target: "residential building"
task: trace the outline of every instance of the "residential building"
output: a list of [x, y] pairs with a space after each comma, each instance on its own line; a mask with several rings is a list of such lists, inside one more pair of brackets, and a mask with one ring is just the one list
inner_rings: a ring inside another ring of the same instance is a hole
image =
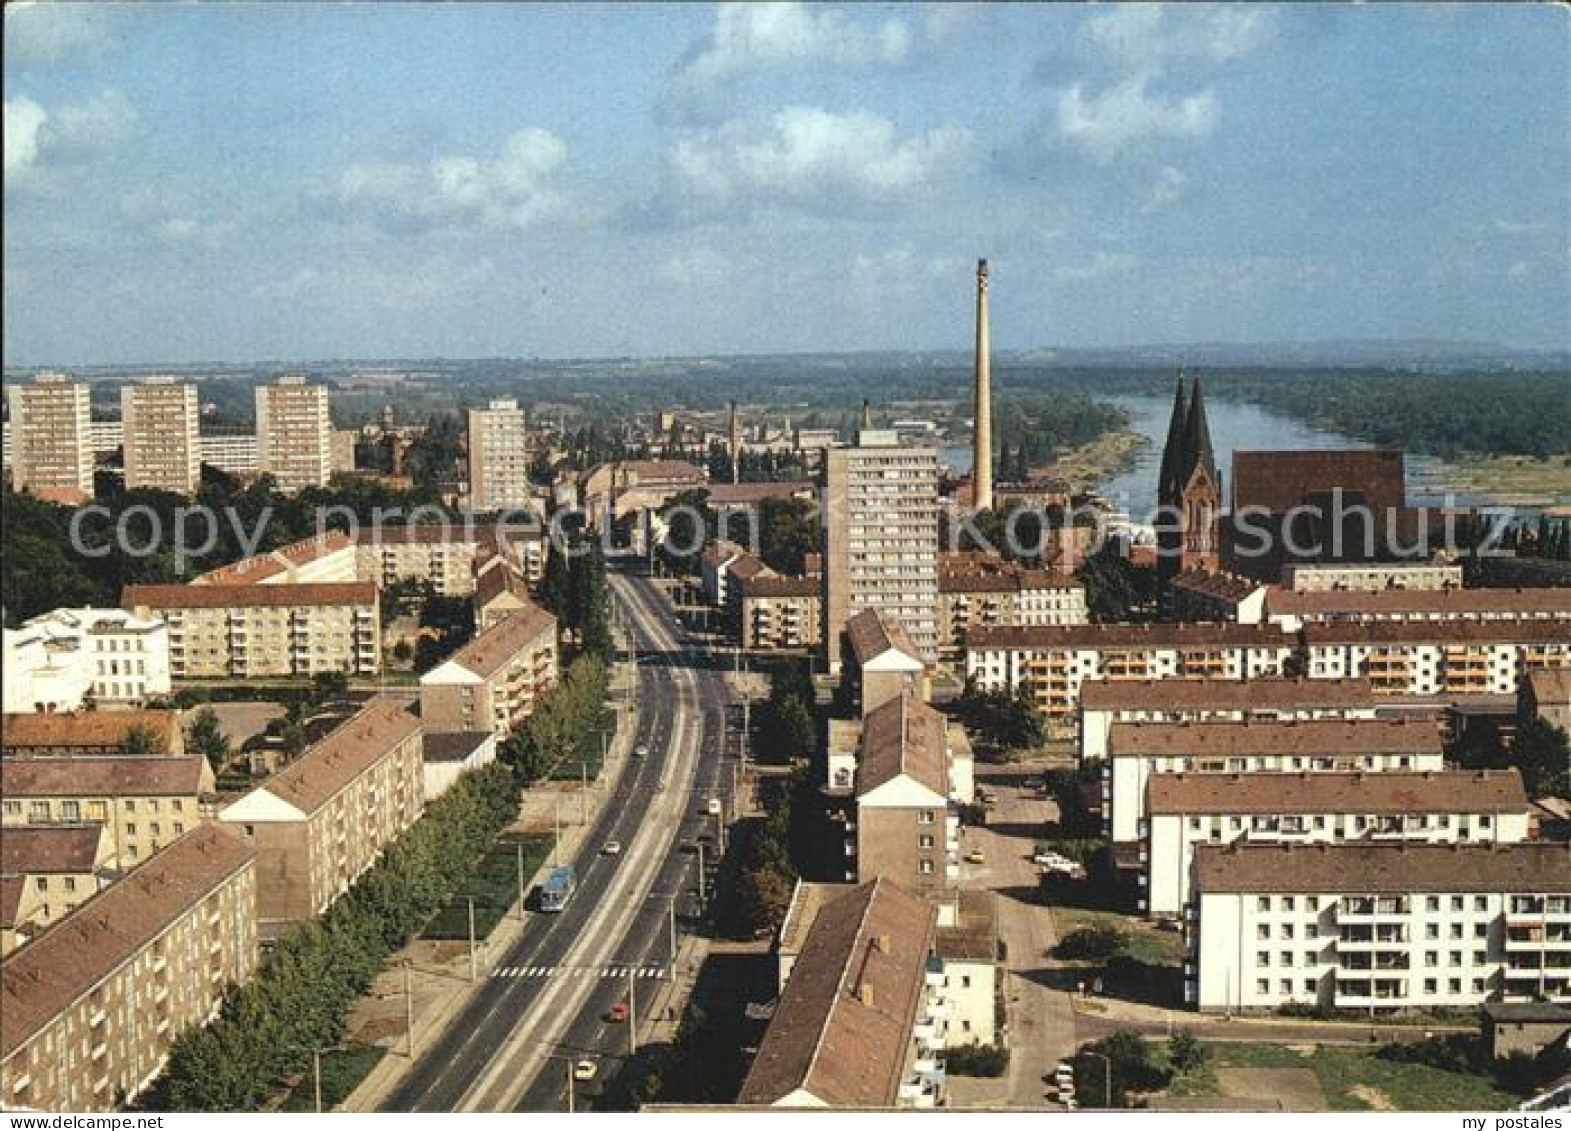
[[382, 588], [406, 581], [430, 583], [436, 593], [447, 596], [466, 597], [474, 593], [476, 582], [476, 560], [480, 545], [480, 533], [464, 524], [433, 523], [429, 524], [362, 528], [355, 533], [355, 579], [373, 582]]
[[855, 821], [846, 833], [847, 875], [863, 881], [882, 877], [892, 879], [909, 891], [921, 894], [949, 892], [959, 877], [959, 791], [952, 777], [945, 716], [908, 691], [864, 716], [854, 781]]
[[1401, 770], [1432, 772], [1444, 769], [1442, 733], [1435, 719], [1318, 719], [1286, 722], [1114, 723], [1109, 741], [1109, 758], [1103, 769], [1103, 806], [1107, 833], [1115, 843], [1138, 841], [1147, 814], [1148, 782], [1157, 774], [1226, 774], [1362, 772], [1370, 774]]
[[469, 508], [477, 513], [529, 508], [532, 504], [526, 415], [513, 398], [496, 398], [484, 408], [472, 408], [467, 411], [467, 452], [469, 479]]
[[1296, 643], [1293, 637], [1272, 626], [1218, 623], [1214, 624], [1104, 624], [978, 629], [969, 634], [966, 645], [966, 674], [982, 689], [1015, 691], [1023, 685], [1049, 718], [1066, 719], [1078, 710], [1081, 684], [1088, 680], [1164, 680], [1172, 678], [1238, 680], [1281, 675]]
[[1571, 588], [1508, 589], [1504, 588], [1433, 590], [1390, 589], [1377, 591], [1342, 590], [1322, 591], [1293, 591], [1272, 587], [1265, 599], [1267, 619], [1290, 631], [1312, 624], [1383, 621], [1558, 621], [1571, 634]]
[[463, 774], [495, 761], [497, 754], [497, 741], [494, 733], [477, 731], [427, 733], [423, 737], [422, 751], [424, 796], [427, 803], [433, 801], [459, 780]]
[[1571, 1032], [1571, 1006], [1546, 1002], [1487, 1002], [1480, 1008], [1482, 1036], [1486, 1050], [1493, 1060], [1519, 1053], [1533, 1057], [1558, 1042], [1563, 1044]]
[[1268, 587], [1259, 581], [1215, 570], [1193, 569], [1181, 572], [1172, 579], [1164, 598], [1167, 609], [1173, 619], [1181, 621], [1229, 621], [1256, 625], [1264, 620]]
[[1460, 589], [1464, 585], [1462, 564], [1435, 560], [1424, 562], [1295, 563], [1284, 566], [1282, 573], [1282, 587], [1291, 591], [1308, 592], [1335, 590], [1380, 591], [1391, 589], [1424, 590]]
[[1178, 918], [1189, 899], [1191, 861], [1197, 845], [1234, 842], [1293, 844], [1372, 842], [1453, 843], [1514, 843], [1528, 839], [1535, 825], [1518, 770], [1497, 771], [1412, 772], [1186, 773], [1152, 775], [1147, 784], [1147, 818], [1142, 827], [1142, 910], [1156, 918]]
[[869, 609], [855, 614], [845, 624], [839, 651], [843, 658], [840, 666], [848, 704], [863, 718], [882, 704], [898, 698], [908, 690], [914, 690], [923, 700], [930, 699], [930, 679], [922, 654], [897, 618], [883, 610]]
[[1366, 679], [1322, 680], [1267, 678], [1250, 680], [1168, 679], [1132, 681], [1090, 680], [1081, 685], [1079, 720], [1079, 757], [1081, 762], [1106, 759], [1113, 724], [1138, 722], [1277, 721], [1321, 719], [1372, 719], [1378, 716], [1381, 702]]
[[824, 587], [823, 610], [824, 651], [832, 672], [838, 673], [841, 661], [840, 639], [849, 621], [861, 611], [880, 610], [899, 622], [925, 662], [935, 658], [938, 641], [938, 460], [934, 449], [900, 447], [893, 432], [862, 429], [856, 446], [827, 450], [822, 475], [822, 507], [824, 539]]
[[160, 618], [135, 616], [120, 609], [64, 608], [32, 618], [15, 630], [4, 630], [4, 708], [6, 712], [73, 711], [89, 703], [108, 709], [131, 707], [172, 692], [168, 630]]
[[7, 758], [118, 758], [131, 731], [142, 730], [149, 734], [163, 757], [184, 758], [186, 751], [179, 711], [173, 710], [128, 710], [124, 711], [85, 711], [62, 713], [42, 713], [6, 714], [0, 733], [0, 755]]
[[585, 511], [588, 524], [598, 529], [613, 528], [625, 534], [635, 552], [645, 552], [652, 541], [660, 540], [656, 513], [675, 497], [683, 492], [707, 488], [708, 472], [692, 464], [678, 460], [631, 460], [600, 464], [586, 473], [580, 485], [580, 504]]
[[935, 908], [926, 900], [901, 890], [893, 881], [880, 879], [854, 887], [825, 901], [812, 921], [757, 1054], [739, 1093], [738, 1104], [793, 1108], [934, 1107], [943, 1100], [944, 1076], [941, 1054], [947, 1039], [941, 972], [927, 971], [935, 933]]
[[108, 835], [102, 824], [42, 826], [10, 826], [0, 836], [0, 957], [11, 953], [109, 884], [113, 876]]
[[541, 696], [555, 684], [558, 676], [557, 618], [532, 603], [529, 607], [506, 616], [420, 679], [421, 716], [432, 731], [487, 731], [505, 742], [533, 711]]
[[946, 1048], [964, 1047], [974, 1043], [984, 1046], [1005, 1045], [1006, 1029], [999, 1024], [1003, 1017], [1001, 955], [997, 918], [997, 894], [990, 890], [963, 890], [958, 893], [957, 916], [953, 923], [945, 924], [942, 910], [928, 969], [929, 977], [937, 973], [942, 979], [941, 989], [947, 1006]]
[[362, 582], [284, 583], [128, 586], [121, 597], [124, 606], [142, 617], [158, 615], [168, 624], [171, 674], [176, 679], [307, 676], [326, 671], [371, 676], [380, 670], [380, 617], [376, 585]]
[[165, 757], [7, 757], [0, 760], [0, 827], [96, 824], [106, 828], [111, 865], [122, 870], [136, 867], [160, 850], [202, 825], [208, 816], [214, 789], [213, 772], [204, 758], [193, 756]]
[[333, 430], [330, 417], [328, 389], [322, 385], [308, 383], [299, 375], [284, 375], [276, 384], [259, 386], [255, 389], [258, 472], [271, 476], [277, 489], [284, 494], [293, 494], [310, 487], [327, 487], [333, 471]]
[[74, 504], [93, 498], [94, 455], [89, 436], [90, 421], [89, 386], [57, 373], [39, 373], [32, 383], [8, 383], [6, 388], [12, 432], [11, 473], [13, 488], [50, 501]]
[[1520, 684], [1520, 713], [1523, 718], [1537, 717], [1571, 735], [1571, 667], [1560, 668], [1531, 670]]
[[218, 821], [255, 849], [257, 914], [262, 938], [271, 938], [322, 913], [375, 863], [385, 849], [423, 813], [422, 722], [397, 701], [379, 696], [254, 790], [218, 812]]
[[251, 849], [227, 832], [210, 826], [185, 836], [55, 924], [27, 946], [0, 962], [0, 1105], [12, 1110], [107, 1112], [123, 1109], [160, 1073], [176, 1038], [215, 1017], [231, 987], [250, 979], [257, 965], [256, 892]]
[[533, 602], [523, 578], [501, 557], [493, 557], [486, 560], [476, 568], [473, 598], [476, 634], [483, 633], [497, 626], [503, 618], [533, 607]]
[[121, 413], [124, 430], [123, 455], [126, 489], [154, 489], [187, 496], [194, 495], [200, 483], [201, 450], [199, 443], [199, 402], [195, 385], [175, 382], [172, 378], [155, 378], [121, 387]]
[[198, 437], [200, 462], [227, 474], [246, 479], [253, 477], [260, 472], [260, 446], [256, 433], [243, 434], [205, 434]]
[[230, 564], [199, 575], [191, 580], [192, 585], [230, 586], [272, 584], [347, 583], [377, 578], [360, 578], [355, 540], [342, 532], [329, 531]]
[[822, 584], [819, 578], [758, 575], [741, 582], [737, 587], [741, 605], [739, 623], [741, 647], [748, 650], [767, 651], [794, 649], [816, 649], [821, 641]]
[[1088, 618], [1084, 587], [1067, 574], [1030, 568], [978, 553], [958, 553], [939, 556], [937, 612], [939, 658], [951, 662], [960, 662], [968, 635], [977, 628], [1085, 624]]
[[1187, 912], [1186, 999], [1204, 1012], [1270, 1010], [1293, 1004], [1376, 1013], [1414, 1009], [1465, 1008], [1488, 1002], [1571, 1001], [1571, 845], [1545, 842], [1428, 845], [1383, 843], [1272, 845], [1239, 842], [1226, 846], [1200, 846], [1194, 851], [1194, 896]]
[[1405, 696], [1446, 694], [1516, 696], [1521, 679], [1532, 671], [1571, 667], [1571, 627], [1564, 621], [1543, 619], [1426, 621], [1394, 620], [1308, 624], [1302, 631], [1308, 674], [1313, 678], [1368, 677], [1378, 693]]

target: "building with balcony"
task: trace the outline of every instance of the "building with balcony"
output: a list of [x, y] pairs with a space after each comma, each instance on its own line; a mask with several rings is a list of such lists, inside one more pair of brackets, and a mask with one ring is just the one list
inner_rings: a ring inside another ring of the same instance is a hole
[[355, 564], [352, 579], [374, 583], [381, 589], [402, 582], [429, 583], [438, 595], [468, 597], [475, 592], [477, 557], [481, 543], [481, 534], [476, 528], [460, 523], [433, 523], [418, 525], [368, 527], [357, 530], [354, 545]]
[[1240, 843], [1195, 848], [1192, 897], [1186, 911], [1186, 996], [1189, 1003], [1206, 1012], [1272, 1010], [1295, 1004], [1372, 1013], [1417, 1009], [1474, 1007], [1486, 1002], [1571, 1001], [1571, 847], [1563, 843], [1465, 844], [1374, 843], [1291, 845]]
[[168, 629], [160, 617], [138, 617], [121, 609], [63, 608], [28, 619], [16, 630], [5, 630], [4, 699], [6, 712], [72, 711], [89, 703], [105, 709], [134, 708], [153, 698], [166, 696], [172, 692]]
[[940, 554], [938, 565], [938, 656], [944, 661], [958, 664], [963, 659], [964, 645], [972, 631], [982, 628], [1085, 624], [1088, 618], [1084, 587], [1069, 574], [1029, 568], [981, 553]]
[[271, 476], [277, 489], [284, 494], [293, 494], [310, 487], [327, 487], [333, 472], [333, 430], [330, 417], [328, 389], [324, 385], [309, 384], [299, 375], [284, 375], [275, 384], [258, 386], [255, 391], [255, 419], [259, 473]]
[[1080, 762], [1107, 759], [1112, 727], [1118, 723], [1148, 722], [1275, 721], [1326, 719], [1374, 719], [1380, 703], [1367, 680], [1313, 680], [1270, 677], [1244, 681], [1169, 679], [1141, 681], [1090, 680], [1081, 684], [1078, 749]]
[[821, 641], [822, 582], [817, 577], [792, 577], [759, 575], [739, 582], [735, 587], [740, 597], [739, 626], [741, 648], [753, 651], [816, 649]]
[[904, 891], [890, 879], [877, 879], [825, 898], [806, 930], [774, 1014], [738, 1096], [738, 1104], [798, 1108], [931, 1108], [943, 1103], [945, 1081], [942, 1054], [948, 1040], [947, 1007], [943, 994], [943, 972], [927, 970], [935, 935], [935, 909], [927, 900]]
[[514, 398], [496, 398], [484, 408], [472, 408], [467, 411], [468, 505], [474, 512], [491, 512], [527, 508], [532, 504], [529, 464], [528, 433], [526, 415]]
[[116, 875], [111, 862], [109, 839], [102, 824], [9, 826], [0, 835], [0, 958], [13, 952], [110, 883]]
[[1141, 826], [1141, 909], [1154, 918], [1178, 918], [1189, 899], [1191, 863], [1196, 846], [1236, 842], [1286, 844], [1411, 842], [1421, 844], [1468, 843], [1514, 843], [1530, 839], [1536, 823], [1518, 770], [1493, 771], [1347, 773], [1330, 772], [1211, 774], [1156, 774], [1147, 781], [1147, 817]]
[[[1559, 621], [1564, 631], [1571, 631], [1571, 588], [1502, 588], [1423, 590], [1390, 589], [1378, 591], [1294, 591], [1272, 586], [1265, 599], [1265, 616], [1290, 632], [1311, 624], [1384, 622], [1389, 621], [1448, 622], [1458, 621], [1478, 622]], [[1509, 632], [1509, 625], [1496, 626]]]
[[553, 615], [533, 604], [503, 618], [420, 679], [421, 716], [431, 731], [480, 731], [493, 733], [502, 743], [530, 716], [539, 700], [558, 679], [557, 621]]
[[12, 487], [46, 500], [69, 504], [81, 503], [93, 497], [94, 454], [90, 439], [90, 386], [57, 373], [40, 373], [32, 383], [7, 382], [11, 448], [10, 469]]
[[1460, 589], [1463, 585], [1463, 571], [1461, 563], [1435, 562], [1307, 563], [1290, 564], [1283, 568], [1281, 582], [1283, 588], [1299, 592], [1344, 591], [1425, 590]]
[[101, 825], [106, 831], [110, 866], [121, 869], [134, 868], [165, 847], [202, 825], [210, 814], [215, 779], [206, 759], [194, 756], [141, 757], [48, 756], [0, 758], [0, 827]]
[[171, 676], [176, 679], [308, 676], [327, 671], [374, 676], [381, 668], [380, 616], [376, 585], [364, 582], [252, 583], [248, 584], [130, 585], [122, 592], [122, 605], [142, 617], [159, 616], [168, 627]]
[[1517, 696], [1521, 680], [1533, 671], [1571, 668], [1571, 623], [1551, 618], [1517, 619], [1339, 621], [1307, 624], [1302, 631], [1307, 673], [1311, 678], [1367, 677], [1379, 694], [1398, 696], [1469, 695]]
[[257, 915], [262, 938], [275, 938], [294, 925], [320, 915], [378, 860], [383, 851], [422, 814], [425, 801], [421, 721], [395, 700], [379, 696], [256, 789], [219, 811], [217, 820], [255, 849]]
[[967, 638], [965, 673], [981, 690], [1015, 692], [1023, 686], [1049, 718], [1068, 719], [1078, 711], [1081, 685], [1088, 680], [1137, 681], [1178, 679], [1247, 680], [1281, 675], [1295, 648], [1295, 638], [1272, 626], [1231, 623], [1207, 624], [1104, 624], [976, 629]]
[[200, 408], [195, 384], [175, 382], [172, 378], [157, 378], [121, 387], [125, 485], [128, 490], [155, 489], [187, 496], [194, 496], [200, 483], [201, 450], [199, 443]]
[[197, 445], [201, 463], [238, 478], [249, 480], [258, 474], [260, 466], [258, 437], [254, 434], [215, 433], [199, 435]]
[[1376, 774], [1393, 771], [1437, 772], [1444, 769], [1443, 737], [1436, 719], [1319, 719], [1281, 722], [1119, 723], [1112, 725], [1108, 759], [1103, 768], [1103, 808], [1106, 832], [1116, 844], [1137, 841], [1147, 814], [1148, 784], [1155, 775], [1350, 773]]
[[846, 834], [847, 876], [862, 881], [878, 878], [890, 878], [909, 891], [922, 894], [948, 892], [956, 887], [959, 874], [959, 805], [972, 792], [969, 753], [960, 767], [949, 744], [945, 716], [908, 692], [873, 709], [863, 721], [854, 785], [854, 819]]
[[109, 1112], [121, 1109], [158, 1076], [177, 1037], [215, 1017], [229, 988], [250, 978], [257, 964], [256, 891], [251, 848], [224, 830], [209, 826], [180, 838], [126, 877], [86, 901], [0, 965], [0, 1105], [12, 1110]]

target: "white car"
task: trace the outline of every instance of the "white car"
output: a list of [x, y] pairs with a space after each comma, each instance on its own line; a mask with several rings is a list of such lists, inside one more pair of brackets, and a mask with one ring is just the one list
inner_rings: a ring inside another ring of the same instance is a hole
[[594, 1060], [586, 1058], [577, 1061], [573, 1068], [573, 1077], [575, 1081], [592, 1081], [597, 1077], [598, 1067]]
[[602, 847], [601, 851], [602, 855], [611, 856], [619, 856], [621, 852], [621, 846], [619, 841], [615, 840], [608, 840]]
[[708, 814], [717, 816], [722, 814], [722, 803], [720, 799], [712, 797], [708, 799], [706, 809]]
[[637, 758], [642, 758], [648, 755], [648, 747], [644, 744], [640, 744], [635, 747], [633, 754]]

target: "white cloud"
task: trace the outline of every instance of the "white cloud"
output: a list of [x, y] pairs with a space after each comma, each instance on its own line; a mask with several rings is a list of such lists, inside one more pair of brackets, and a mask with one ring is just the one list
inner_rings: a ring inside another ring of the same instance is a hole
[[101, 47], [112, 39], [111, 26], [117, 15], [113, 6], [102, 3], [15, 3], [6, 5], [4, 20], [7, 62], [22, 67], [51, 63]]
[[1098, 160], [1109, 160], [1130, 149], [1155, 140], [1203, 137], [1211, 132], [1219, 116], [1219, 106], [1216, 96], [1209, 90], [1184, 97], [1171, 98], [1149, 92], [1145, 78], [1130, 78], [1089, 98], [1078, 82], [1060, 93], [1055, 109], [1055, 125], [1061, 138], [1090, 152]]
[[106, 90], [85, 102], [60, 106], [51, 111], [24, 95], [4, 101], [4, 169], [7, 180], [20, 180], [41, 171], [49, 163], [83, 158], [129, 139], [134, 133], [140, 118], [135, 107], [118, 91]]
[[566, 144], [549, 131], [531, 127], [510, 135], [494, 159], [444, 155], [423, 166], [411, 164], [353, 164], [338, 179], [338, 201], [351, 208], [362, 208], [397, 219], [426, 222], [474, 218], [491, 228], [527, 228], [558, 212], [565, 202], [550, 180], [567, 156]]
[[468, 263], [440, 259], [410, 270], [406, 265], [388, 267], [367, 263], [337, 263], [324, 267], [308, 266], [282, 277], [261, 282], [252, 291], [261, 300], [336, 305], [349, 301], [384, 310], [426, 312], [433, 304], [464, 302], [483, 291], [493, 288], [501, 277], [493, 261], [484, 257]]
[[12, 99], [5, 99], [3, 105], [3, 129], [4, 175], [7, 180], [24, 175], [32, 169], [38, 158], [42, 133], [48, 118], [47, 111], [25, 95]]
[[1183, 194], [1188, 180], [1182, 172], [1171, 166], [1164, 166], [1157, 175], [1156, 179], [1148, 191], [1142, 210], [1147, 213], [1157, 212], [1176, 202]]
[[717, 129], [689, 132], [677, 140], [671, 164], [679, 185], [686, 191], [713, 202], [777, 199], [801, 201], [825, 195], [846, 194], [865, 200], [883, 200], [915, 189], [940, 173], [969, 143], [969, 133], [958, 127], [941, 127], [921, 135], [900, 139], [891, 120], [866, 112], [837, 113], [815, 108], [795, 106], [782, 108], [762, 124], [734, 121]]
[[1089, 18], [1085, 30], [1093, 48], [1120, 68], [1135, 74], [1154, 75], [1175, 67], [1189, 66], [1214, 67], [1250, 55], [1274, 35], [1274, 14], [1267, 9], [1242, 5], [1130, 4], [1111, 5]]

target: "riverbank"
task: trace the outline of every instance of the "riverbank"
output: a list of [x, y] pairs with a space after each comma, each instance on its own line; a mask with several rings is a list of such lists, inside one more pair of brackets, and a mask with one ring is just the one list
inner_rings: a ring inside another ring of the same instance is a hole
[[1033, 472], [1049, 478], [1060, 478], [1068, 481], [1073, 491], [1098, 490], [1107, 482], [1132, 470], [1153, 444], [1148, 437], [1132, 429], [1122, 429], [1106, 433], [1089, 443], [1070, 450], [1043, 468], [1033, 468]]
[[1417, 473], [1411, 486], [1415, 493], [1427, 496], [1442, 496], [1448, 493], [1483, 498], [1497, 505], [1543, 508], [1553, 515], [1571, 515], [1571, 452], [1545, 459], [1513, 455], [1477, 455], [1450, 461], [1428, 461], [1418, 458], [1414, 460]]

